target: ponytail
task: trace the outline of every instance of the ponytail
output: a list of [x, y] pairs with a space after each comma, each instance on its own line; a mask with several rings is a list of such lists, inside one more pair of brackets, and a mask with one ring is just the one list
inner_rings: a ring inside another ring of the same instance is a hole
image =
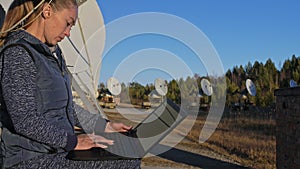
[[5, 40], [9, 32], [22, 28], [24, 28], [24, 25], [27, 25], [28, 21], [31, 22], [32, 19], [37, 17], [38, 13], [36, 8], [34, 8], [34, 1], [28, 0], [14, 0], [10, 6], [5, 18], [1, 31], [0, 38], [0, 46], [2, 46], [5, 42]]

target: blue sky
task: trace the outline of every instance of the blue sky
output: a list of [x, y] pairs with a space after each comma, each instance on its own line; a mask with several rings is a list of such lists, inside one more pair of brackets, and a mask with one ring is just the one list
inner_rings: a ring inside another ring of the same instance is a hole
[[[107, 24], [121, 17], [136, 13], [147, 12], [158, 12], [172, 14], [184, 19], [193, 24], [205, 34], [214, 46], [219, 55], [225, 71], [232, 68], [236, 65], [246, 65], [249, 61], [253, 63], [257, 61], [264, 63], [268, 58], [272, 59], [277, 67], [294, 54], [300, 56], [300, 1], [296, 0], [228, 0], [224, 1], [218, 0], [128, 0], [97, 0], [103, 15], [105, 23]], [[111, 74], [110, 65], [118, 64], [121, 60], [115, 59], [107, 59], [103, 66], [101, 73], [100, 80], [105, 81]], [[193, 69], [194, 73], [203, 73], [203, 65], [198, 65], [199, 70]], [[135, 51], [124, 50], [125, 56]], [[155, 42], [155, 37], [149, 37], [149, 42]], [[168, 47], [161, 44], [160, 48], [168, 50]], [[174, 48], [179, 48], [180, 45], [174, 43]], [[192, 62], [187, 64], [193, 68]], [[187, 60], [190, 58], [181, 58]]]

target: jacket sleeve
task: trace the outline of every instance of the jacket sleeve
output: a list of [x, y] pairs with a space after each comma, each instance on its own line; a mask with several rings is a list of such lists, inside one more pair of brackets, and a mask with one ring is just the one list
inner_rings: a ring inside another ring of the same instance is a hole
[[74, 149], [77, 143], [77, 138], [75, 135], [71, 135], [53, 125], [49, 124], [45, 118], [43, 117], [42, 113], [37, 111], [37, 102], [35, 96], [36, 91], [37, 87], [36, 81], [37, 71], [33, 60], [27, 51], [23, 48], [19, 46], [15, 46], [7, 49], [4, 53], [4, 66], [2, 74], [2, 84], [3, 96], [7, 109], [9, 115], [12, 121], [16, 133], [25, 137], [29, 138], [38, 142], [46, 144], [54, 148], [63, 148], [67, 150]]
[[75, 125], [81, 128], [87, 133], [93, 133], [91, 132], [99, 133], [104, 132], [108, 120], [103, 118], [102, 117], [100, 114], [93, 114], [89, 112], [80, 106], [75, 103], [74, 104], [74, 109]]

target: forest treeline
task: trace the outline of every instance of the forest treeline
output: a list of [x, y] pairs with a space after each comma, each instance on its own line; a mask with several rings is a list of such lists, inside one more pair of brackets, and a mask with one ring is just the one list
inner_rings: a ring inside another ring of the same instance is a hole
[[[227, 70], [226, 75], [226, 91], [218, 92], [219, 93], [226, 93], [226, 104], [229, 105], [240, 100], [241, 96], [241, 92], [245, 91], [246, 85], [246, 79], [251, 79], [256, 87], [256, 96], [251, 96], [247, 93], [250, 103], [259, 106], [269, 106], [275, 103], [274, 89], [276, 89], [289, 87], [290, 80], [294, 80], [296, 82], [300, 82], [300, 58], [293, 55], [291, 59], [285, 60], [283, 64], [278, 66], [280, 70], [277, 69], [273, 61], [269, 59], [264, 63], [256, 61], [253, 63], [249, 62], [245, 65], [235, 66], [231, 69]], [[194, 77], [187, 77], [186, 79], [172, 80], [168, 82], [168, 90], [167, 97], [171, 99], [176, 103], [180, 103], [182, 95], [182, 90], [190, 91], [186, 94], [193, 94], [194, 91], [197, 91], [195, 87], [195, 81], [197, 84], [199, 89], [201, 89], [201, 83], [202, 78], [216, 81], [219, 80], [215, 77], [200, 76], [199, 74], [195, 74]], [[122, 92], [120, 96], [122, 102], [134, 102], [149, 100], [149, 95], [155, 88], [153, 84], [148, 84], [144, 86], [136, 82], [133, 82], [127, 85], [122, 82]], [[99, 87], [99, 92], [107, 91], [104, 84], [102, 82]], [[213, 89], [217, 91], [222, 89], [223, 87], [213, 86]], [[205, 101], [210, 99], [206, 96]], [[217, 96], [218, 98], [223, 96]]]
[[290, 80], [294, 80], [295, 82], [299, 82], [300, 78], [300, 58], [293, 55], [291, 59], [284, 61], [283, 66], [279, 65], [280, 70], [277, 69], [273, 61], [269, 59], [264, 63], [256, 61], [252, 64], [251, 62], [244, 66], [236, 66], [231, 70], [226, 71], [227, 90], [228, 88], [227, 97], [227, 103], [237, 100], [237, 96], [229, 94], [236, 90], [245, 88], [245, 80], [248, 78], [252, 80], [256, 86], [257, 94], [255, 97], [250, 97], [251, 102], [258, 106], [267, 106], [273, 104], [275, 101], [274, 90], [276, 89], [290, 87]]

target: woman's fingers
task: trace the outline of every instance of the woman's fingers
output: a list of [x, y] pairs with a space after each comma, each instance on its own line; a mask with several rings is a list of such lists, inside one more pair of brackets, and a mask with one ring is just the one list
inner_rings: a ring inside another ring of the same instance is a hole
[[76, 148], [75, 146], [75, 150], [84, 150], [89, 149], [93, 147], [107, 148], [109, 145], [113, 145], [114, 141], [112, 140], [106, 139], [105, 137], [97, 135], [91, 134], [82, 134], [76, 137], [78, 137], [78, 142]]
[[126, 132], [130, 130], [131, 128], [132, 130], [132, 126], [127, 126], [122, 123], [117, 123], [109, 122], [108, 121], [107, 126], [105, 130], [105, 132]]
[[132, 126], [129, 126], [123, 125], [123, 130], [126, 130], [127, 131], [132, 129]]
[[92, 138], [95, 143], [98, 144], [102, 144], [100, 143], [104, 144], [103, 143], [110, 145], [113, 145], [114, 144], [114, 140], [106, 139], [105, 137], [97, 135], [93, 135], [92, 137], [94, 138]]
[[95, 143], [94, 147], [98, 147], [106, 149], [104, 148], [108, 148], [108, 146], [103, 144]]

